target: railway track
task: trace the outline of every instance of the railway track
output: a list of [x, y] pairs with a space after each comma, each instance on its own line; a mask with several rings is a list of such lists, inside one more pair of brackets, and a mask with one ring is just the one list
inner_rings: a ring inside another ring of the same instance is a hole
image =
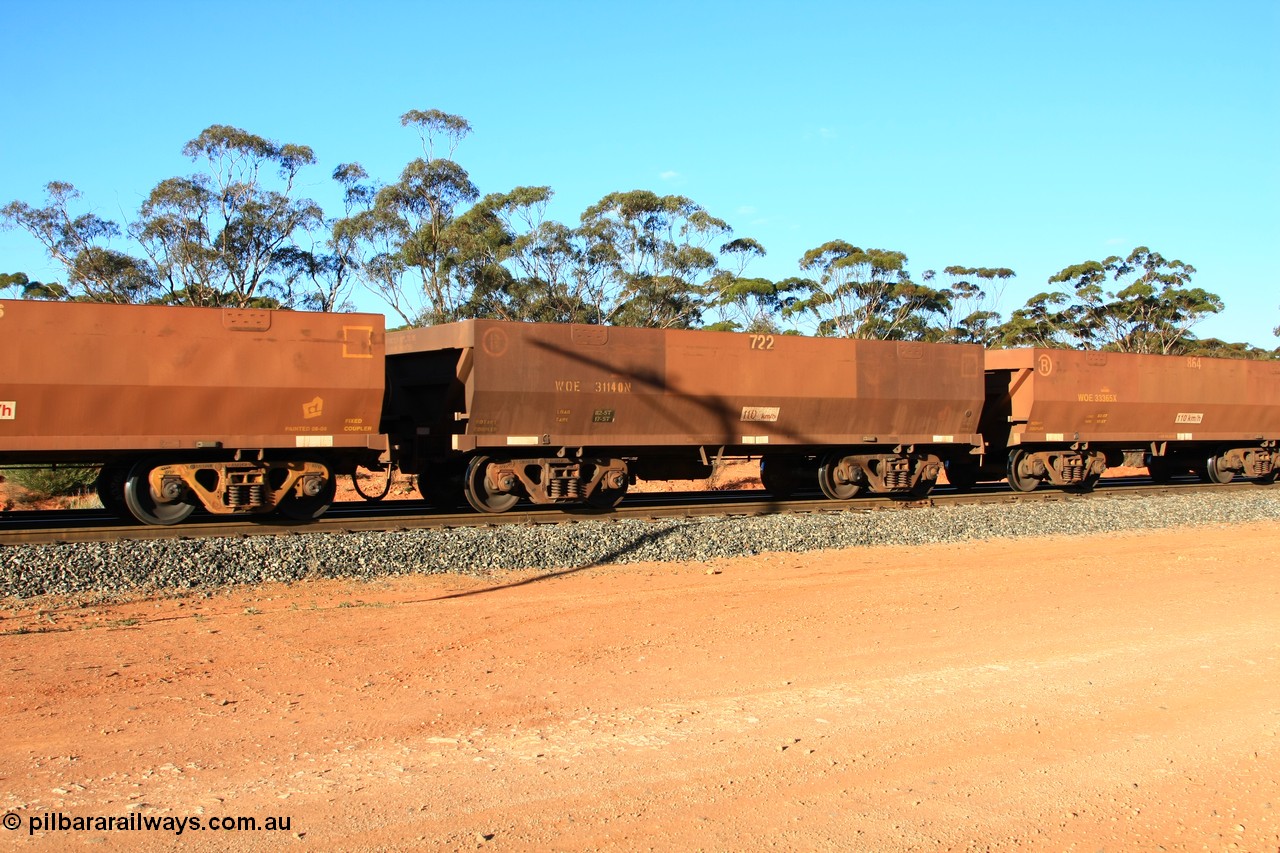
[[621, 506], [610, 511], [590, 508], [541, 509], [526, 505], [499, 515], [480, 515], [470, 511], [446, 513], [430, 509], [423, 501], [390, 501], [379, 503], [338, 503], [319, 521], [302, 523], [271, 519], [227, 521], [212, 515], [194, 516], [184, 524], [165, 527], [141, 527], [113, 519], [104, 510], [16, 511], [0, 512], [0, 546], [129, 540], [195, 539], [225, 537], [284, 536], [315, 533], [336, 534], [359, 531], [401, 531], [417, 529], [557, 524], [586, 520], [684, 518], [700, 516], [754, 516], [787, 513], [825, 513], [905, 510], [929, 506], [1093, 500], [1121, 496], [1152, 496], [1260, 488], [1243, 479], [1226, 484], [1204, 484], [1189, 478], [1160, 486], [1143, 477], [1103, 479], [1091, 493], [1075, 493], [1046, 488], [1024, 493], [1013, 492], [1000, 484], [961, 494], [942, 486], [925, 499], [873, 497], [834, 501], [819, 497], [780, 501], [767, 498], [759, 489], [728, 492], [632, 493]]

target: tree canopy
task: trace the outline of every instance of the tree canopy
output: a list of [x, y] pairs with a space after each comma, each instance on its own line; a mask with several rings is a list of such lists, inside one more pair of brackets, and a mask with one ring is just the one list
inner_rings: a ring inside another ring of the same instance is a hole
[[1196, 268], [1140, 245], [1127, 255], [1071, 264], [1049, 278], [1047, 286], [1003, 320], [997, 308], [1014, 271], [1006, 267], [957, 264], [912, 276], [906, 252], [832, 239], [805, 252], [796, 262], [796, 275], [775, 280], [750, 273], [767, 249], [688, 197], [641, 189], [608, 192], [570, 225], [546, 217], [555, 191], [544, 185], [482, 193], [456, 155], [473, 130], [467, 119], [430, 108], [402, 113], [399, 124], [417, 134], [421, 148], [389, 183], [377, 180], [357, 162], [340, 163], [330, 174], [343, 200], [341, 212], [328, 213], [298, 190], [319, 159], [307, 145], [277, 142], [229, 125], [211, 125], [181, 147], [197, 169], [156, 183], [130, 220], [119, 224], [96, 214], [72, 183], [50, 181], [42, 205], [15, 200], [0, 208], [0, 227], [25, 230], [66, 274], [61, 282], [32, 281], [22, 271], [0, 275], [0, 289], [28, 298], [167, 304], [290, 307], [325, 311], [352, 310], [358, 293], [373, 294], [406, 326], [479, 318], [731, 330], [759, 333], [802, 332], [828, 336], [1254, 357], [1274, 354], [1245, 344], [1196, 340], [1192, 328], [1224, 307], [1221, 297], [1192, 283]]

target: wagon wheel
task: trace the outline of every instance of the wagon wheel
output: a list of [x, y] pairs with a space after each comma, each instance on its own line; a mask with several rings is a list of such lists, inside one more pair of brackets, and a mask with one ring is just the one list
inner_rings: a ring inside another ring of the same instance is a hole
[[128, 513], [140, 522], [149, 525], [171, 525], [180, 523], [188, 518], [195, 508], [188, 490], [184, 485], [173, 501], [156, 501], [152, 494], [148, 479], [150, 472], [159, 464], [154, 460], [143, 460], [136, 463], [123, 478], [123, 500]]
[[129, 472], [129, 462], [114, 461], [104, 464], [94, 484], [95, 491], [105, 510], [118, 518], [127, 519], [131, 517], [131, 513], [125, 502], [124, 495], [125, 480]]
[[427, 503], [437, 510], [450, 511], [458, 509], [462, 502], [463, 487], [462, 483], [463, 467], [452, 463], [428, 463], [423, 464], [417, 471], [417, 489]]
[[311, 496], [301, 496], [291, 492], [278, 503], [277, 512], [283, 517], [298, 521], [310, 521], [319, 518], [332, 506], [336, 492], [337, 484], [335, 476], [327, 476], [318, 494]]
[[611, 509], [617, 507], [625, 497], [629, 486], [624, 479], [619, 488], [609, 488], [599, 487], [586, 499], [586, 503], [593, 507], [604, 509]]
[[1234, 473], [1222, 467], [1222, 458], [1217, 456], [1212, 456], [1207, 459], [1203, 471], [1197, 471], [1203, 482], [1221, 484], [1229, 483], [1234, 478]]
[[858, 483], [841, 479], [838, 473], [839, 464], [842, 457], [837, 454], [831, 454], [825, 458], [818, 470], [818, 483], [823, 494], [831, 500], [847, 500], [855, 497], [862, 492], [863, 487]]
[[936, 479], [931, 479], [921, 478], [910, 488], [909, 493], [913, 498], [922, 499], [927, 497], [932, 491], [936, 484]]
[[1157, 457], [1153, 456], [1148, 458], [1146, 466], [1150, 477], [1154, 483], [1161, 485], [1167, 484], [1171, 482], [1173, 477], [1172, 467], [1166, 457]]
[[1032, 474], [1025, 471], [1026, 463], [1030, 456], [1024, 450], [1015, 450], [1010, 453], [1008, 465], [1007, 476], [1009, 484], [1014, 490], [1022, 492], [1032, 492], [1040, 485], [1040, 480]]
[[[362, 465], [357, 466], [350, 476], [354, 490], [366, 501], [374, 502], [381, 501], [389, 492], [394, 474], [394, 465], [389, 462], [384, 466], [376, 468], [368, 468]], [[361, 471], [368, 472], [364, 477], [370, 487], [368, 491], [361, 485]]]
[[977, 465], [966, 462], [947, 461], [946, 470], [948, 482], [958, 492], [969, 492], [975, 487], [979, 476], [979, 469]]
[[786, 458], [779, 456], [763, 456], [760, 461], [760, 478], [763, 488], [773, 497], [779, 500], [789, 499], [797, 489], [797, 483], [792, 466], [788, 465]]
[[520, 500], [517, 494], [497, 492], [491, 489], [487, 483], [486, 472], [489, 465], [493, 460], [485, 456], [476, 456], [471, 459], [464, 476], [463, 489], [467, 501], [476, 511], [484, 513], [502, 513], [512, 508]]

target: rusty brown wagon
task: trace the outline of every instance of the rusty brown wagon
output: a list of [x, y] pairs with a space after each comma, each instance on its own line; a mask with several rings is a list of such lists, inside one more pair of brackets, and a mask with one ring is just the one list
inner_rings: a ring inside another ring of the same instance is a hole
[[377, 429], [382, 396], [385, 334], [382, 315], [312, 313], [247, 309], [212, 309], [7, 300], [0, 302], [0, 324], [6, 345], [0, 358], [0, 464], [101, 464], [97, 490], [105, 507], [148, 524], [170, 524], [185, 520], [197, 505], [221, 515], [272, 512], [303, 519], [319, 516], [331, 503], [337, 475], [376, 461], [384, 442]]
[[980, 430], [988, 443], [984, 480], [1006, 476], [1012, 488], [1028, 492], [1043, 482], [1066, 488], [1088, 489], [1108, 467], [1120, 465], [1126, 458], [1147, 467], [1154, 480], [1162, 482], [1179, 473], [1196, 473], [1205, 481], [1224, 483], [1237, 476], [1273, 483], [1280, 467], [1280, 363], [1275, 362], [1030, 348], [986, 351], [987, 401]]
[[402, 469], [418, 473], [423, 494], [444, 505], [465, 498], [477, 511], [502, 512], [524, 497], [538, 504], [585, 502], [608, 507], [619, 502], [633, 477], [649, 479], [707, 477], [716, 458], [760, 457], [765, 487], [779, 497], [811, 485], [835, 500], [865, 492], [926, 494], [945, 465], [967, 458], [981, 447], [977, 429], [983, 394], [982, 350], [975, 346], [807, 338], [799, 336], [477, 321], [388, 333], [387, 399], [383, 426]]

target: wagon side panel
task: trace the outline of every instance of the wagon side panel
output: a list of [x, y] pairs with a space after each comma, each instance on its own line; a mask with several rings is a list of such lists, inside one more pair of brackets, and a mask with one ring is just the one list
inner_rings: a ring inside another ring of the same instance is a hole
[[211, 448], [365, 447], [376, 443], [384, 363], [385, 334], [381, 315], [346, 315], [277, 311], [5, 301], [0, 322], [6, 341], [0, 384], [0, 453], [93, 453], [97, 451]]

